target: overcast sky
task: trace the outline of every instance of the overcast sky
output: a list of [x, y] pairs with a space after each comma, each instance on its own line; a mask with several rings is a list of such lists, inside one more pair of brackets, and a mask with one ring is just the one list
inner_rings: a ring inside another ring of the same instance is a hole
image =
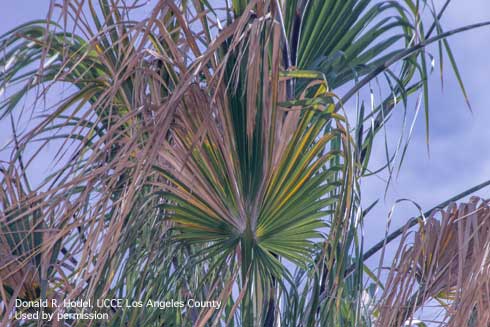
[[[362, 185], [363, 201], [366, 205], [377, 198], [381, 199], [380, 204], [368, 215], [366, 223], [366, 238], [368, 245], [380, 239], [384, 232], [386, 219], [389, 210], [397, 199], [408, 198], [420, 204], [424, 210], [470, 187], [490, 178], [490, 90], [490, 28], [484, 28], [452, 37], [450, 41], [472, 103], [473, 115], [467, 108], [456, 81], [446, 59], [444, 90], [441, 92], [440, 77], [437, 72], [431, 75], [430, 89], [431, 99], [430, 141], [431, 149], [430, 159], [428, 156], [425, 143], [425, 127], [423, 114], [419, 117], [402, 171], [389, 190], [386, 200], [383, 199], [385, 184], [379, 177], [372, 177], [364, 180]], [[0, 9], [0, 34], [26, 21], [45, 17], [49, 0], [17, 0], [15, 1], [2, 1]], [[490, 20], [490, 0], [454, 0], [441, 21], [446, 30], [481, 21]], [[411, 216], [417, 214], [415, 207], [408, 204], [400, 204], [394, 214], [394, 226], [399, 225]], [[0, 146], [11, 134], [5, 121], [0, 123]], [[399, 135], [399, 124], [395, 120], [388, 128], [388, 135], [394, 137]], [[384, 159], [381, 152], [373, 157], [373, 162], [381, 164]], [[36, 167], [36, 176], [42, 176], [46, 171], [46, 167]], [[490, 197], [490, 188], [477, 193], [483, 197]], [[436, 6], [440, 6], [443, 1], [435, 0]], [[0, 153], [0, 159], [6, 160], [5, 154]]]

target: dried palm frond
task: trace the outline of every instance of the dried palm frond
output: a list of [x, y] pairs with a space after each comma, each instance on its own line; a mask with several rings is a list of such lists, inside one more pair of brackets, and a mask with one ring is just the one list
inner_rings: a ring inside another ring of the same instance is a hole
[[[20, 174], [12, 170], [7, 176], [5, 171], [1, 168], [0, 201], [0, 286], [1, 297], [5, 304], [14, 301], [16, 297], [27, 299], [35, 299], [39, 297], [40, 293], [40, 277], [38, 273], [35, 257], [35, 252], [39, 250], [39, 233], [35, 234], [35, 230], [39, 228], [39, 224], [42, 224], [39, 218], [39, 212], [32, 212], [22, 218], [21, 213], [29, 210], [25, 207], [24, 210], [16, 210], [11, 207], [11, 203], [16, 203], [27, 198]], [[41, 257], [37, 256], [38, 261]]]
[[[18, 297], [22, 299], [28, 299], [33, 300], [39, 298], [40, 282], [39, 277], [35, 265], [29, 262], [25, 263], [21, 262], [18, 257], [13, 256], [11, 249], [4, 244], [0, 243], [0, 287], [10, 292], [14, 298]], [[6, 296], [6, 294], [2, 294], [2, 297], [5, 303], [9, 303], [10, 296]]]
[[489, 256], [490, 244], [490, 208], [488, 200], [472, 197], [468, 203], [450, 204], [447, 208], [434, 211], [421, 225], [419, 230], [414, 234], [413, 244], [409, 245], [407, 233], [396, 255], [396, 264], [390, 271], [379, 308], [379, 317], [377, 322], [378, 326], [400, 326], [412, 319], [415, 312], [431, 300], [438, 300], [446, 312], [447, 326], [466, 326], [471, 319], [472, 325], [486, 327], [490, 322], [487, 308], [490, 302], [489, 274], [490, 264]]

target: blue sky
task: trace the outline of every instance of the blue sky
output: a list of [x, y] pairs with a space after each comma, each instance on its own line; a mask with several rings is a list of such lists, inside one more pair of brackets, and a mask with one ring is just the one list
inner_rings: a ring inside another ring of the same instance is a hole
[[[425, 210], [485, 180], [490, 179], [490, 94], [488, 90], [490, 83], [490, 64], [488, 53], [490, 46], [490, 28], [483, 28], [454, 36], [449, 39], [470, 97], [473, 113], [469, 111], [446, 57], [444, 75], [444, 89], [441, 90], [440, 75], [438, 71], [434, 72], [430, 78], [430, 159], [427, 152], [425, 137], [425, 125], [423, 113], [420, 113], [401, 173], [391, 186], [386, 201], [382, 201], [385, 184], [376, 177], [371, 177], [362, 183], [363, 199], [366, 203], [380, 197], [382, 202], [368, 217], [366, 223], [366, 241], [370, 243], [380, 238], [389, 211], [396, 199], [406, 198], [416, 201]], [[448, 30], [472, 23], [490, 20], [490, 2], [483, 0], [473, 0], [469, 1], [455, 0], [449, 7], [441, 23]], [[399, 225], [411, 216], [418, 214], [418, 210], [410, 203], [396, 205], [393, 224]], [[398, 136], [400, 124], [394, 120], [389, 126], [387, 134], [393, 137]], [[373, 159], [381, 164], [385, 160], [381, 150]], [[479, 191], [478, 195], [488, 198], [490, 194], [490, 188]], [[435, 1], [436, 5], [440, 5], [443, 1]], [[416, 104], [412, 103], [412, 113]], [[432, 51], [437, 54], [436, 49]]]
[[[430, 140], [431, 150], [430, 159], [427, 153], [425, 142], [425, 126], [422, 112], [416, 124], [413, 137], [401, 173], [391, 186], [387, 198], [383, 199], [385, 185], [381, 178], [373, 177], [364, 180], [362, 185], [363, 201], [367, 204], [380, 197], [380, 204], [367, 216], [365, 236], [368, 245], [382, 238], [388, 212], [397, 199], [408, 198], [420, 204], [423, 209], [427, 209], [440, 202], [470, 187], [490, 178], [490, 90], [490, 62], [489, 58], [490, 42], [490, 28], [483, 28], [452, 37], [450, 41], [470, 97], [473, 113], [468, 110], [458, 86], [447, 61], [445, 67], [444, 90], [441, 91], [440, 77], [438, 72], [434, 72], [431, 77], [430, 87], [431, 101]], [[17, 0], [15, 1], [2, 1], [0, 13], [0, 30], [2, 34], [16, 25], [32, 19], [45, 18], [49, 0]], [[486, 0], [454, 0], [441, 22], [446, 30], [481, 21], [490, 20], [490, 2]], [[397, 206], [394, 215], [393, 226], [398, 226], [408, 218], [419, 213], [414, 206], [407, 203]], [[2, 121], [0, 125], [0, 147], [11, 134], [8, 121]], [[389, 125], [387, 131], [390, 138], [399, 137], [400, 121], [394, 120]], [[37, 179], [45, 173], [47, 164], [40, 163], [43, 167], [35, 167]], [[373, 157], [373, 163], [382, 164], [384, 159], [382, 151]], [[477, 193], [483, 197], [490, 197], [490, 188]], [[440, 6], [445, 1], [435, 0], [436, 6]], [[6, 160], [5, 153], [0, 153], [0, 159]], [[45, 153], [44, 157], [47, 161], [51, 153]], [[409, 109], [413, 112], [414, 102]], [[383, 144], [378, 144], [379, 151]]]

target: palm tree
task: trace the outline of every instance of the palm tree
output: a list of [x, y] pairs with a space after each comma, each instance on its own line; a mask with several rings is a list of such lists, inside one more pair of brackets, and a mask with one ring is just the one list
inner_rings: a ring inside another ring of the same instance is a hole
[[[368, 208], [361, 208], [361, 179], [372, 173], [368, 164], [374, 139], [395, 111], [414, 93], [421, 93], [425, 100], [425, 115], [428, 122], [428, 46], [435, 44], [447, 55], [465, 97], [466, 93], [446, 37], [489, 23], [477, 24], [446, 32], [439, 22], [449, 2], [437, 11], [430, 1], [309, 0], [157, 1], [150, 3], [100, 0], [78, 1], [52, 2], [48, 19], [24, 23], [0, 38], [1, 61], [0, 89], [7, 94], [0, 104], [0, 118], [11, 120], [14, 133], [9, 160], [2, 163], [0, 230], [0, 306], [3, 324], [15, 323], [15, 299], [29, 300], [100, 299], [119, 298], [130, 305], [87, 308], [104, 316], [95, 325], [124, 326], [399, 326], [411, 321], [419, 308], [436, 299], [447, 309], [446, 322], [488, 325], [489, 319], [481, 306], [489, 292], [469, 292], [482, 286], [465, 277], [464, 260], [456, 261], [427, 239], [447, 239], [464, 230], [466, 243], [481, 242], [479, 249], [490, 246], [484, 223], [454, 229], [462, 213], [421, 225], [412, 246], [406, 232], [423, 220], [415, 218], [372, 249], [365, 250], [360, 232]], [[400, 255], [392, 262], [390, 275], [385, 280], [365, 264], [365, 260], [401, 234]], [[59, 145], [52, 174], [33, 186], [27, 175], [39, 154], [50, 144]], [[347, 107], [365, 86], [383, 76], [386, 96], [367, 115], [363, 102], [351, 109]], [[487, 264], [486, 252], [450, 249], [455, 258], [468, 258], [470, 273]], [[37, 103], [53, 93], [59, 93], [54, 104], [42, 112], [22, 108], [23, 99], [34, 98]], [[22, 114], [34, 116], [26, 132], [17, 134], [14, 121]], [[42, 310], [51, 313], [74, 313], [78, 310], [52, 305]], [[87, 325], [88, 321], [69, 315], [64, 321], [52, 324]], [[452, 202], [489, 184], [484, 183], [456, 197]], [[349, 110], [357, 115], [354, 123], [346, 119]], [[449, 270], [457, 274], [446, 278], [441, 272]], [[480, 231], [477, 242], [469, 231]], [[465, 310], [456, 311], [463, 302]]]

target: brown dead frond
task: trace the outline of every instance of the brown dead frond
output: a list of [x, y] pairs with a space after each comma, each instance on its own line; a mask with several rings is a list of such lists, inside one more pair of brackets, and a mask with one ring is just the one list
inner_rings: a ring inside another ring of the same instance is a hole
[[22, 299], [36, 299], [38, 296], [37, 291], [39, 291], [40, 283], [39, 277], [35, 265], [28, 261], [23, 263], [18, 257], [11, 255], [12, 252], [8, 246], [4, 243], [0, 242], [0, 288], [2, 291], [2, 298], [6, 304], [8, 301], [4, 300], [12, 297], [5, 294], [5, 290], [10, 291], [14, 297], [18, 297]]
[[488, 310], [490, 296], [490, 208], [488, 200], [472, 197], [468, 203], [451, 204], [447, 208], [435, 211], [421, 226], [414, 236], [412, 244], [408, 244], [409, 235], [405, 234], [398, 250], [394, 264], [389, 274], [383, 296], [378, 308], [379, 312], [377, 326], [400, 326], [412, 319], [415, 313], [430, 301], [438, 301], [446, 311], [446, 325], [451, 326], [466, 326], [471, 320], [471, 326], [486, 327], [490, 324], [490, 314]]

